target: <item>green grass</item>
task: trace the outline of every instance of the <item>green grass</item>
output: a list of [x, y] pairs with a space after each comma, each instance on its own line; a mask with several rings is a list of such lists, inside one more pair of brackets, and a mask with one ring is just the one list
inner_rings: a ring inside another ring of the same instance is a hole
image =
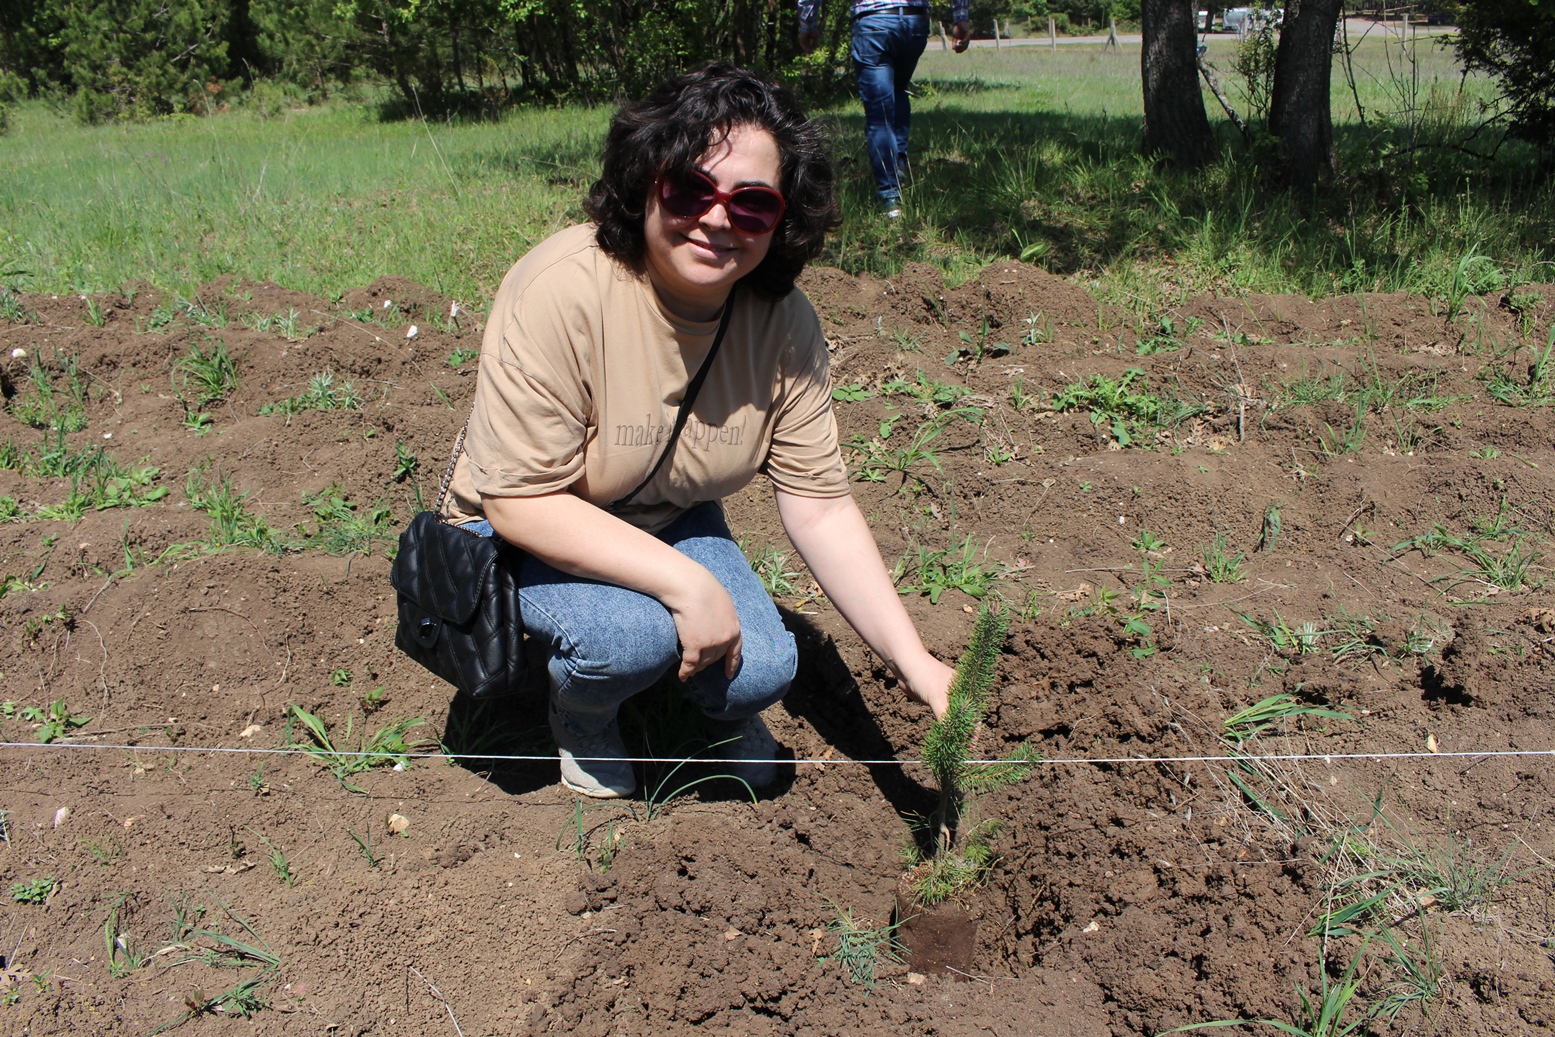
[[[1555, 182], [1538, 182], [1528, 150], [1509, 144], [1490, 162], [1469, 162], [1447, 148], [1377, 162], [1367, 135], [1403, 140], [1405, 102], [1388, 73], [1382, 45], [1366, 43], [1356, 57], [1368, 128], [1361, 128], [1340, 66], [1334, 69], [1336, 145], [1351, 178], [1318, 205], [1271, 192], [1213, 98], [1206, 98], [1223, 157], [1200, 175], [1161, 170], [1138, 153], [1141, 102], [1138, 49], [1024, 47], [924, 55], [915, 85], [913, 179], [905, 188], [906, 217], [890, 225], [876, 218], [856, 99], [819, 112], [835, 138], [845, 219], [822, 261], [889, 276], [910, 260], [934, 263], [957, 283], [992, 261], [1026, 256], [1061, 274], [1084, 273], [1104, 298], [1144, 311], [1206, 289], [1319, 294], [1367, 290], [1422, 292], [1455, 315], [1468, 292], [1549, 279], [1555, 228]], [[607, 107], [514, 110], [496, 121], [383, 122], [371, 103], [339, 102], [267, 118], [250, 108], [206, 119], [83, 128], [36, 102], [14, 106], [14, 131], [0, 139], [0, 268], [26, 271], [20, 282], [33, 291], [107, 290], [137, 279], [193, 299], [193, 288], [221, 274], [238, 274], [328, 296], [394, 273], [469, 302], [488, 298], [513, 260], [555, 230], [581, 218], [580, 198], [595, 175]], [[1418, 104], [1437, 124], [1455, 119], [1458, 75], [1449, 53], [1421, 44]], [[170, 308], [163, 318], [218, 327], [227, 314], [201, 305]], [[1208, 59], [1226, 71], [1237, 43], [1215, 38]], [[1484, 80], [1470, 77], [1464, 96], [1471, 102], [1488, 94]]]

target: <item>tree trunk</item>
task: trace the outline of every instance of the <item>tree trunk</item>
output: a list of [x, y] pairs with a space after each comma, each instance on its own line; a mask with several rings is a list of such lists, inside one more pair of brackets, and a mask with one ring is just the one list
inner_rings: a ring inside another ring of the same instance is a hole
[[1207, 163], [1214, 153], [1214, 144], [1199, 85], [1197, 65], [1197, 35], [1195, 29], [1195, 0], [1143, 0], [1141, 11], [1143, 41], [1142, 56], [1146, 151], [1165, 155], [1173, 165], [1192, 169]]
[[1277, 139], [1280, 158], [1288, 182], [1294, 186], [1309, 187], [1317, 184], [1333, 167], [1333, 140], [1330, 95], [1331, 70], [1335, 32], [1343, 0], [1293, 0], [1287, 7], [1277, 49], [1269, 127]]

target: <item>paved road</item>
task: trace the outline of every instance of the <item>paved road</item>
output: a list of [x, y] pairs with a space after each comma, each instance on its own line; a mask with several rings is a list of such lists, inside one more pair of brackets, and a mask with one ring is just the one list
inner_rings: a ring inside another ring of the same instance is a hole
[[[1381, 22], [1370, 19], [1348, 18], [1346, 28], [1351, 43], [1365, 38], [1399, 40], [1402, 28], [1400, 21]], [[1099, 35], [1075, 36], [1058, 36], [1056, 41], [1059, 46], [1086, 45], [1094, 46], [1107, 44], [1108, 36], [1104, 33]], [[998, 40], [997, 47], [1050, 46], [1050, 41], [1045, 35]], [[1410, 24], [1410, 35], [1422, 37], [1450, 34], [1457, 30], [1451, 26], [1427, 26], [1423, 24]], [[1137, 47], [1143, 43], [1139, 33], [1118, 33], [1119, 45]], [[1209, 41], [1233, 41], [1241, 38], [1236, 34], [1215, 33], [1208, 36]], [[996, 47], [995, 40], [991, 39], [973, 39], [971, 47], [992, 49]]]

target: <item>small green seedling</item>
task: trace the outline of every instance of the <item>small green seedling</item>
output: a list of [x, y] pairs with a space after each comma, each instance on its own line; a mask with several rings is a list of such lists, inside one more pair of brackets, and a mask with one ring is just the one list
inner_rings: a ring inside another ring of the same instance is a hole
[[857, 382], [845, 385], [835, 385], [832, 390], [832, 399], [841, 402], [859, 402], [873, 397], [874, 393]]
[[1264, 514], [1261, 527], [1260, 538], [1255, 550], [1260, 551], [1272, 550], [1282, 530], [1280, 509], [1276, 504], [1270, 504]]
[[142, 966], [148, 958], [147, 954], [137, 952], [131, 939], [121, 928], [121, 912], [125, 903], [131, 897], [130, 893], [120, 893], [109, 909], [104, 928], [105, 948], [109, 974], [113, 978], [123, 978]]
[[823, 963], [837, 961], [847, 968], [851, 981], [873, 991], [876, 984], [878, 963], [882, 958], [891, 962], [901, 961], [897, 948], [896, 931], [903, 922], [886, 925], [877, 925], [867, 918], [856, 917], [850, 909], [844, 908], [833, 902], [835, 916], [825, 931], [837, 939], [837, 950], [818, 958]]
[[1239, 747], [1262, 732], [1280, 726], [1297, 717], [1310, 716], [1332, 719], [1354, 720], [1350, 714], [1300, 703], [1291, 694], [1279, 693], [1263, 700], [1226, 718], [1223, 723], [1224, 739], [1234, 747]]
[[370, 837], [370, 828], [364, 830], [364, 835], [359, 835], [352, 830], [348, 829], [348, 834], [359, 848], [370, 868], [376, 870], [380, 868], [381, 861], [373, 853]]
[[1227, 540], [1222, 533], [1217, 532], [1212, 543], [1201, 547], [1201, 558], [1205, 574], [1211, 582], [1219, 584], [1243, 582], [1246, 578], [1243, 566], [1245, 555], [1240, 553], [1231, 556]]
[[346, 668], [343, 667], [332, 670], [329, 676], [329, 681], [332, 686], [339, 687], [347, 687], [351, 685], [353, 677], [352, 672]]
[[75, 716], [70, 714], [63, 699], [57, 699], [46, 708], [37, 706], [23, 707], [19, 714], [22, 720], [36, 724], [39, 744], [48, 744], [67, 735], [72, 730], [86, 725], [92, 718], [88, 716]]
[[12, 897], [17, 903], [36, 905], [45, 903], [58, 886], [57, 880], [51, 877], [46, 877], [24, 882], [19, 881], [11, 884], [10, 891]]
[[262, 405], [259, 412], [263, 417], [278, 414], [286, 416], [288, 425], [294, 415], [312, 410], [326, 411], [343, 409], [360, 410], [364, 401], [351, 381], [347, 380], [337, 382], [333, 370], [327, 369], [311, 377], [307, 390], [300, 395], [277, 402]]
[[190, 398], [193, 410], [215, 403], [231, 399], [239, 386], [238, 360], [231, 356], [224, 341], [217, 341], [208, 350], [201, 347], [199, 343], [191, 342], [188, 353], [174, 364], [174, 374], [179, 399]]
[[[357, 746], [349, 745], [353, 735], [354, 718], [349, 718], [343, 736], [332, 736], [321, 718], [294, 705], [288, 707], [287, 735], [282, 739], [287, 748], [300, 749], [330, 770], [341, 784], [350, 791], [361, 793], [365, 791], [346, 780], [351, 775], [381, 767], [390, 767], [403, 770], [410, 766], [410, 755], [430, 749], [436, 743], [424, 738], [410, 739], [406, 737], [411, 728], [426, 724], [421, 718], [398, 720], [378, 730], [370, 739], [364, 735], [356, 736]], [[290, 735], [292, 722], [300, 723], [309, 736], [310, 742], [292, 742]]]
[[275, 875], [288, 887], [295, 885], [297, 877], [291, 868], [288, 858], [285, 853], [263, 834], [249, 826], [249, 831], [261, 840], [269, 850], [268, 861]]

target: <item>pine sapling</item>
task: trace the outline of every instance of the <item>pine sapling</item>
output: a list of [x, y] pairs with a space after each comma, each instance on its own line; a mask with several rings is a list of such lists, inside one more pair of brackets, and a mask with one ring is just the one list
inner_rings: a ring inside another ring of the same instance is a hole
[[935, 888], [943, 889], [946, 883], [934, 881], [936, 872], [950, 871], [966, 876], [983, 872], [990, 860], [985, 843], [992, 837], [994, 825], [963, 826], [969, 798], [1024, 780], [1037, 753], [1025, 742], [996, 764], [971, 763], [1008, 629], [1008, 615], [985, 607], [976, 623], [968, 648], [958, 663], [945, 714], [933, 722], [925, 738], [921, 756], [933, 774], [941, 795], [936, 817], [935, 859], [919, 888], [920, 900], [943, 900], [954, 888], [934, 895]]

